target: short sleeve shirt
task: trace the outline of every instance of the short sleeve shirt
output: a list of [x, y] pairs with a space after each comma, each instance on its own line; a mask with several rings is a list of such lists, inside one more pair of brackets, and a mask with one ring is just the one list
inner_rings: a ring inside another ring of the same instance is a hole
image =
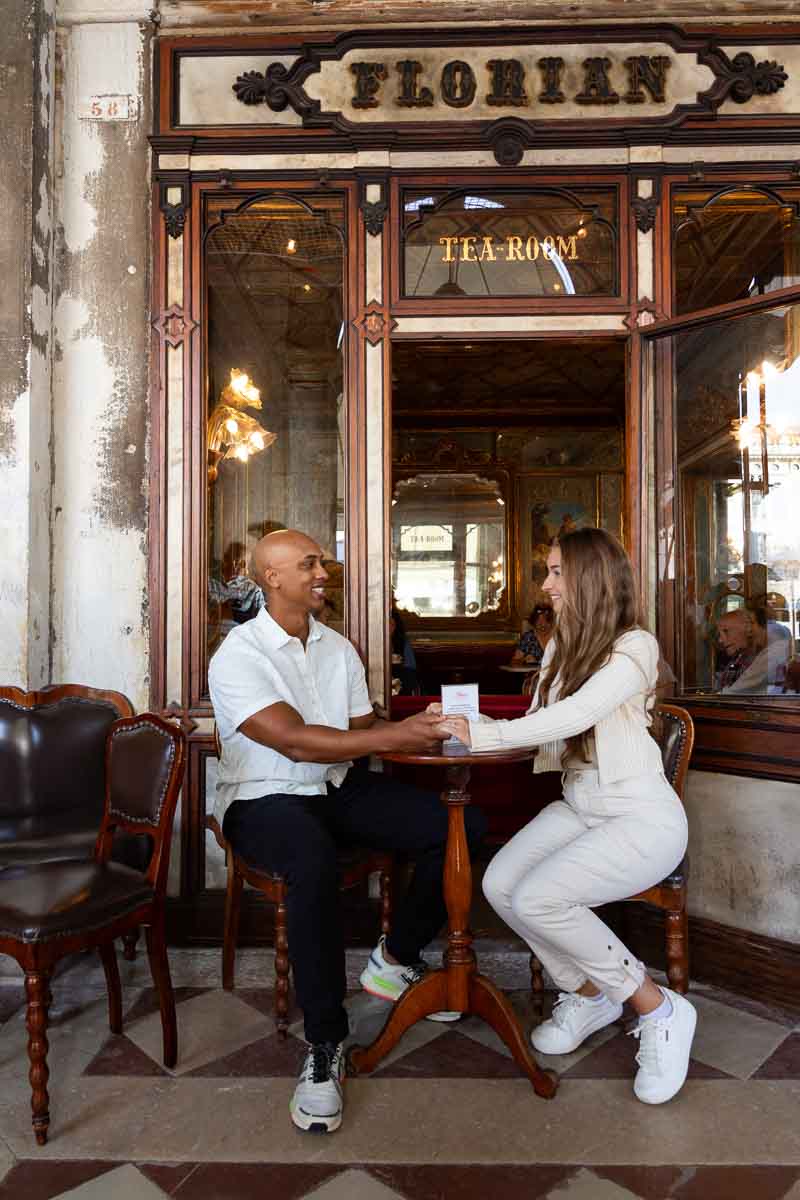
[[298, 763], [240, 733], [239, 726], [259, 711], [282, 701], [295, 709], [306, 723], [348, 730], [350, 719], [372, 714], [363, 665], [353, 645], [335, 631], [309, 617], [309, 633], [305, 648], [300, 639], [287, 633], [263, 608], [256, 618], [231, 630], [209, 665], [209, 687], [223, 751], [218, 770], [216, 816], [220, 823], [232, 801], [276, 794], [325, 795], [328, 781], [340, 785], [352, 763]]

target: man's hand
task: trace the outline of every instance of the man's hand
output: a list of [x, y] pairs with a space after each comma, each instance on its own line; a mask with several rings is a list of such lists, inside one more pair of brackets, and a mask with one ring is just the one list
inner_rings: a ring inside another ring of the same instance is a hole
[[440, 751], [443, 734], [439, 731], [441, 716], [425, 712], [421, 712], [396, 723], [392, 723], [387, 731], [387, 735], [391, 740], [391, 749], [409, 753], [436, 753]]

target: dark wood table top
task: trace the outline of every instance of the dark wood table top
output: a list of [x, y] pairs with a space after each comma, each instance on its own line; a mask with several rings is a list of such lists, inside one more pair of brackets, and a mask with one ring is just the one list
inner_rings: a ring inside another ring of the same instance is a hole
[[477, 751], [460, 745], [452, 748], [443, 746], [441, 752], [437, 753], [424, 754], [399, 751], [384, 753], [379, 756], [385, 761], [413, 765], [447, 766], [501, 764], [518, 762], [533, 758], [536, 751], [534, 747], [486, 751]]

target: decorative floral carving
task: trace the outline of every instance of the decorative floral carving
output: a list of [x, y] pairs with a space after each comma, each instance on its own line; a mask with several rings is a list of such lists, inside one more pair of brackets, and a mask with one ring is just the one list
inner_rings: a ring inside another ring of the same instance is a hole
[[163, 209], [166, 230], [169, 236], [174, 239], [178, 238], [183, 235], [186, 218], [186, 209], [183, 203], [166, 204]]
[[300, 115], [304, 116], [319, 110], [319, 103], [308, 98], [296, 76], [296, 72], [301, 68], [307, 69], [308, 64], [302, 60], [298, 60], [289, 70], [283, 63], [276, 62], [269, 65], [265, 73], [254, 71], [250, 71], [238, 76], [232, 87], [237, 99], [248, 106], [264, 103], [274, 112], [282, 112], [289, 106]]
[[362, 211], [365, 227], [368, 233], [372, 236], [376, 236], [382, 232], [383, 227], [389, 206], [385, 200], [371, 202], [366, 200], [362, 206]]
[[170, 346], [174, 347], [180, 344], [199, 325], [191, 318], [186, 316], [180, 306], [174, 305], [160, 313], [159, 317], [152, 322], [153, 327]]
[[387, 321], [381, 305], [373, 299], [358, 318], [354, 320], [353, 324], [358, 329], [363, 329], [366, 340], [372, 345], [376, 345], [396, 327], [397, 323], [393, 318]]
[[654, 195], [647, 197], [635, 197], [632, 202], [635, 221], [638, 230], [644, 233], [650, 232], [654, 226], [658, 210], [658, 198]]
[[714, 100], [718, 104], [728, 97], [740, 104], [747, 103], [754, 95], [767, 96], [772, 95], [783, 88], [788, 78], [783, 66], [774, 60], [757, 61], [751, 53], [744, 51], [737, 53], [732, 60], [720, 49], [716, 47], [698, 55], [699, 61], [711, 68], [719, 82], [713, 90]]
[[523, 158], [525, 148], [522, 139], [514, 133], [504, 133], [494, 140], [492, 148], [497, 163], [502, 166], [517, 166]]

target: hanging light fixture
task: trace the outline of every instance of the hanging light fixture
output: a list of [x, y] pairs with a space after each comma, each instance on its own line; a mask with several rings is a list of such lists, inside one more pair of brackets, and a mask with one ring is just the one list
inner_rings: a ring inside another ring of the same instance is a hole
[[245, 464], [252, 455], [261, 452], [275, 441], [277, 435], [267, 430], [253, 417], [243, 410], [247, 408], [260, 410], [262, 406], [259, 389], [254, 386], [248, 375], [234, 367], [230, 373], [230, 381], [222, 391], [218, 402], [211, 414], [208, 422], [207, 443], [209, 458], [208, 474], [210, 482], [214, 482], [218, 475], [219, 463], [226, 459], [235, 459]]

